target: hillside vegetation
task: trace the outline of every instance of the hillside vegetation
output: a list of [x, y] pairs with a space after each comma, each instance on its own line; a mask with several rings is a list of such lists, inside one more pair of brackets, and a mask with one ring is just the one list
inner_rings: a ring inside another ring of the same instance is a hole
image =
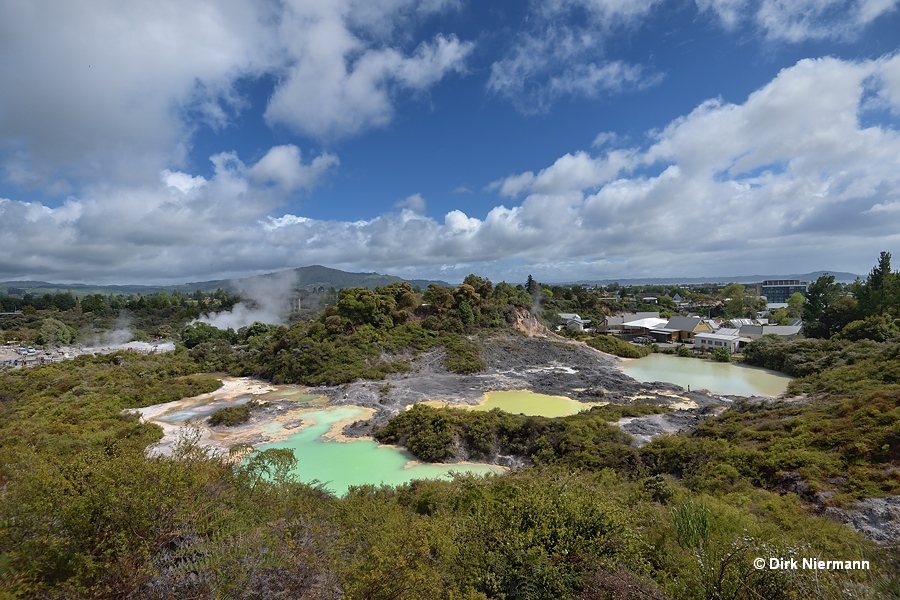
[[[212, 391], [219, 381], [207, 373], [254, 374], [285, 382], [336, 384], [403, 371], [425, 350], [436, 350], [448, 369], [463, 373], [482, 369], [479, 339], [504, 328], [532, 304], [531, 290], [471, 276], [454, 290], [432, 286], [420, 298], [408, 284], [341, 291], [334, 305], [313, 320], [284, 327], [258, 324], [230, 332], [199, 323], [179, 328], [183, 344], [173, 353], [144, 356], [126, 351], [0, 374], [0, 598], [199, 598], [542, 599], [887, 598], [900, 596], [900, 557], [895, 546], [878, 546], [820, 513], [827, 508], [848, 508], [856, 499], [900, 494], [900, 398], [897, 305], [889, 303], [898, 277], [881, 260], [878, 275], [858, 284], [853, 296], [832, 296], [827, 280], [813, 290], [810, 333], [822, 338], [785, 343], [764, 338], [748, 347], [747, 359], [802, 376], [790, 388], [804, 398], [758, 403], [740, 402], [690, 433], [661, 437], [637, 449], [613, 420], [665, 410], [655, 406], [604, 407], [559, 419], [415, 407], [386, 424], [378, 438], [407, 446], [426, 461], [506, 455], [531, 465], [506, 475], [416, 482], [395, 488], [360, 486], [339, 498], [291, 476], [298, 458], [291, 451], [233, 448], [233, 456], [213, 456], [189, 433], [177, 443], [173, 456], [146, 456], [146, 448], [161, 437], [160, 429], [123, 410]], [[756, 568], [754, 559], [869, 561], [866, 569], [830, 570]], [[86, 316], [83, 300], [73, 308], [22, 315], [22, 319], [54, 318], [70, 327]], [[846, 321], [847, 298], [856, 303], [854, 318]]]
[[[273, 598], [634, 598], [840, 598], [851, 588], [855, 597], [883, 598], [898, 589], [890, 556], [835, 522], [810, 516], [795, 495], [782, 496], [741, 484], [700, 487], [698, 478], [662, 476], [634, 466], [635, 451], [624, 444], [625, 435], [604, 423], [623, 414], [612, 408], [561, 420], [541, 419], [518, 423], [516, 417], [494, 413], [458, 415], [472, 419], [463, 431], [485, 450], [499, 441], [480, 436], [496, 421], [509, 435], [506, 450], [522, 443], [542, 467], [492, 478], [460, 477], [448, 482], [422, 481], [394, 488], [358, 487], [341, 499], [290, 477], [296, 458], [285, 449], [250, 453], [242, 462], [211, 456], [187, 437], [170, 457], [146, 457], [142, 449], [160, 436], [158, 430], [119, 410], [142, 402], [136, 396], [148, 392], [153, 402], [210, 389], [210, 380], [190, 374], [199, 367], [186, 350], [167, 355], [143, 356], [126, 353], [74, 361], [4, 375], [0, 441], [0, 595], [28, 598]], [[751, 561], [759, 555], [800, 558], [808, 555], [870, 561], [869, 570], [816, 572], [756, 570]], [[414, 417], [428, 419], [442, 413], [415, 409]]]

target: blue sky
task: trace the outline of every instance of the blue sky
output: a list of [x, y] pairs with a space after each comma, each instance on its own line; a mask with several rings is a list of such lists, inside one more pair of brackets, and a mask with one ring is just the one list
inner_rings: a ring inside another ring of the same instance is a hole
[[605, 278], [783, 274], [824, 269], [866, 274], [882, 250], [900, 253], [900, 0], [287, 0], [11, 1], [0, 4], [0, 265], [0, 279], [40, 279], [64, 282], [165, 283], [241, 276], [309, 265], [459, 281], [469, 272], [516, 282], [532, 274], [542, 282]]

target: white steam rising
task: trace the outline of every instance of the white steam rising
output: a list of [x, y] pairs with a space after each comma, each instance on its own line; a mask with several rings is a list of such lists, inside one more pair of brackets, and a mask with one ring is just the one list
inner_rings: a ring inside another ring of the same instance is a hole
[[135, 335], [131, 329], [131, 318], [123, 313], [116, 321], [114, 330], [110, 331], [105, 331], [88, 337], [82, 340], [81, 345], [88, 347], [113, 347], [125, 344], [135, 339]]
[[235, 282], [242, 301], [230, 311], [224, 311], [196, 319], [224, 330], [230, 328], [237, 330], [241, 327], [248, 326], [257, 321], [269, 324], [286, 324], [291, 307], [290, 303], [295, 294], [298, 277], [296, 271], [286, 271], [242, 280]]

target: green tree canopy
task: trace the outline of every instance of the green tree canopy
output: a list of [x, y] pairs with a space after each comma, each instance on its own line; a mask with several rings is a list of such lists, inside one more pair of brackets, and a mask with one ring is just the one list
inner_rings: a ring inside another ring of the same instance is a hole
[[882, 251], [877, 264], [871, 271], [865, 282], [858, 280], [853, 284], [852, 289], [854, 296], [857, 300], [864, 316], [883, 314], [887, 312], [900, 312], [900, 273], [892, 272], [890, 263], [891, 253]]
[[54, 318], [45, 318], [41, 325], [40, 331], [36, 339], [36, 343], [47, 346], [64, 345], [71, 344], [75, 338], [75, 332], [63, 322]]
[[835, 283], [833, 275], [822, 275], [807, 290], [806, 304], [804, 306], [804, 319], [803, 332], [806, 337], [828, 338], [842, 329], [845, 325], [857, 319], [859, 315], [858, 305], [855, 299], [846, 295], [840, 284]]

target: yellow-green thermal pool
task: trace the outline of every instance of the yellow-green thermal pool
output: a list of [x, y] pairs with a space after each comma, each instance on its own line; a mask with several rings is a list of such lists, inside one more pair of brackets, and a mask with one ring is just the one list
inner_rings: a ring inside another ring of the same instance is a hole
[[[515, 391], [495, 391], [485, 393], [483, 401], [477, 405], [455, 405], [455, 407], [471, 410], [486, 411], [496, 409], [515, 414], [522, 414], [532, 416], [559, 417], [571, 415], [587, 410], [594, 406], [602, 406], [606, 402], [592, 403], [584, 403], [562, 396], [555, 396], [537, 393], [525, 390]], [[423, 403], [435, 407], [450, 406], [444, 401], [428, 401]]]

